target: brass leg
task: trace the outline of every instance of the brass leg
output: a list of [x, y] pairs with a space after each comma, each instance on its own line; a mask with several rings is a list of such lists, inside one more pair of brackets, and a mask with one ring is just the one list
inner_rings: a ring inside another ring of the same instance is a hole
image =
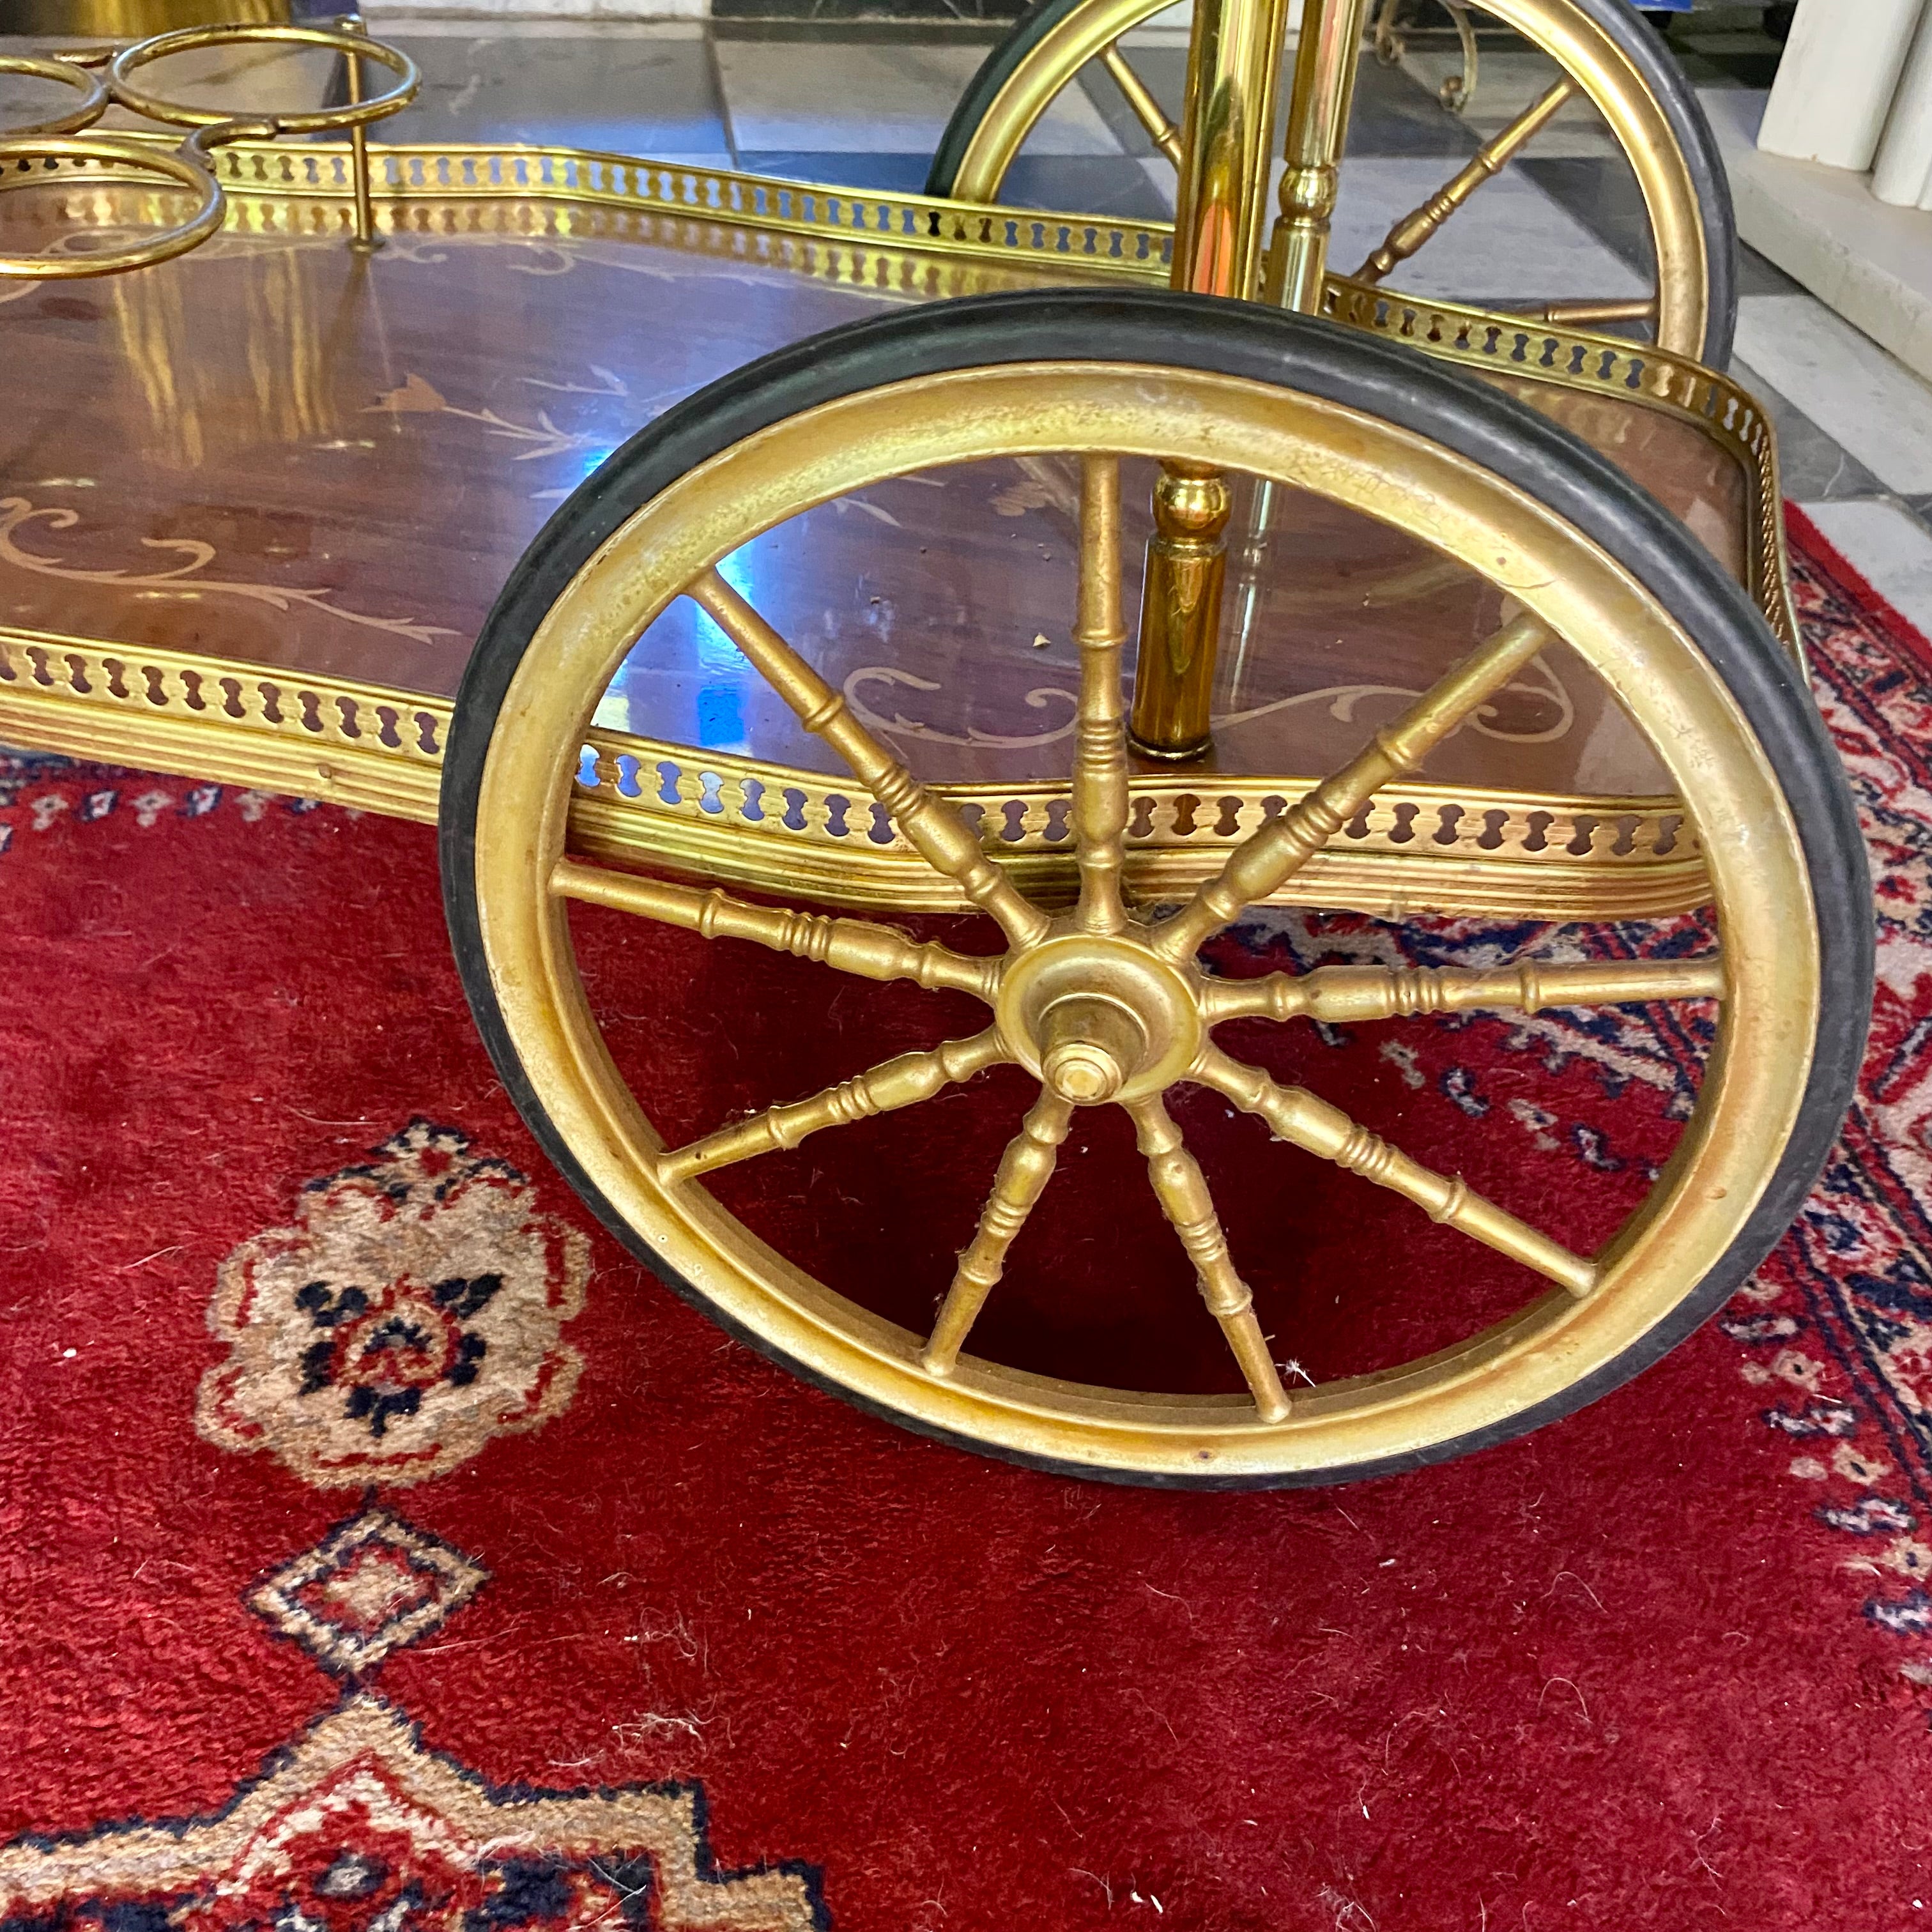
[[[1256, 287], [1285, 10], [1283, 0], [1198, 0], [1190, 49], [1172, 283], [1177, 290], [1246, 298]], [[1210, 746], [1209, 706], [1214, 680], [1223, 580], [1228, 490], [1216, 472], [1196, 465], [1166, 464], [1154, 493], [1156, 532], [1148, 548], [1130, 734], [1137, 748], [1150, 756], [1180, 760], [1201, 756]]]
[[1320, 306], [1330, 226], [1368, 0], [1306, 0], [1297, 52], [1286, 152], [1287, 166], [1280, 190], [1280, 210], [1269, 245], [1264, 279], [1264, 299], [1304, 313], [1318, 313]]
[[1225, 479], [1204, 466], [1165, 464], [1153, 495], [1156, 531], [1148, 547], [1136, 679], [1130, 730], [1135, 747], [1147, 755], [1178, 761], [1198, 757], [1210, 746], [1209, 711], [1214, 678], [1226, 563], [1225, 532], [1230, 511], [1230, 494]]

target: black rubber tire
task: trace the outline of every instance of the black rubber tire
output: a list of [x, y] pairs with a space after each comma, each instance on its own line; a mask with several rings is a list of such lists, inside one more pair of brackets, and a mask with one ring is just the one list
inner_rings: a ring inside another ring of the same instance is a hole
[[[1736, 325], [1738, 256], [1736, 222], [1727, 175], [1707, 118], [1681, 65], [1654, 27], [1624, 0], [1568, 0], [1574, 11], [1597, 23], [1622, 49], [1659, 103], [1686, 164], [1702, 214], [1709, 265], [1708, 315], [1700, 360], [1720, 370], [1728, 368]], [[950, 118], [929, 169], [925, 191], [932, 196], [950, 196], [974, 131], [996, 97], [1039, 44], [1092, 0], [1036, 0], [981, 63]]]
[[[1381, 418], [1444, 444], [1534, 495], [1582, 530], [1660, 600], [1699, 642], [1754, 730], [1795, 812], [1817, 911], [1826, 998], [1801, 1118], [1756, 1210], [1722, 1261], [1663, 1323], [1594, 1375], [1508, 1422], [1400, 1457], [1288, 1478], [1163, 1477], [1152, 1486], [1216, 1489], [1340, 1483], [1448, 1460], [1553, 1420], [1621, 1384], [1690, 1333], [1730, 1297], [1788, 1228], [1826, 1157], [1853, 1094], [1870, 1010], [1875, 925], [1864, 848], [1846, 777], [1793, 660], [1708, 550], [1622, 472], [1544, 418], [1478, 381], [1405, 350], [1319, 320], [1258, 306], [1160, 291], [1063, 291], [992, 296], [931, 305], [832, 330], [747, 365], [683, 402], [616, 452], [562, 506], [518, 563], [484, 627], [457, 698], [443, 767], [439, 840], [443, 895], [455, 958], [476, 1023], [507, 1090], [546, 1152], [606, 1227], [686, 1300], [718, 1318], [703, 1294], [664, 1266], [592, 1185], [534, 1095], [506, 1030], [484, 961], [475, 883], [475, 824], [484, 767], [497, 715], [525, 650], [550, 606], [605, 539], [662, 490], [722, 450], [794, 413], [874, 386], [962, 369], [1037, 359], [1180, 364], [1299, 390]], [[1143, 1478], [1013, 1454], [1008, 1459], [1099, 1480], [1150, 1482]], [[754, 1334], [727, 1319], [730, 1332], [796, 1372], [805, 1372]], [[924, 1432], [987, 1454], [987, 1446], [928, 1429]], [[906, 1427], [904, 1418], [820, 1384]]]

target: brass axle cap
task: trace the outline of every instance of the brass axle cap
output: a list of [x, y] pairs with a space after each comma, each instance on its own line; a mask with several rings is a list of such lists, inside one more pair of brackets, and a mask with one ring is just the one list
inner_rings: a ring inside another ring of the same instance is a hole
[[1150, 928], [1133, 921], [1117, 934], [1083, 931], [1070, 914], [1056, 920], [1041, 940], [1012, 956], [1000, 977], [994, 1006], [995, 1026], [1013, 1057], [1062, 1100], [1079, 1106], [1148, 1100], [1184, 1076], [1205, 1042], [1204, 977], [1190, 962], [1180, 964], [1156, 953], [1149, 942]]

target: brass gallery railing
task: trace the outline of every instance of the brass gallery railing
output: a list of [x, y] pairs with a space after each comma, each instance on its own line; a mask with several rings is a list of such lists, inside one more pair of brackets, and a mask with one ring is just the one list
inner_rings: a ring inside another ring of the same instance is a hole
[[[1042, 268], [1072, 280], [1165, 280], [1172, 236], [1166, 227], [842, 190], [623, 157], [552, 149], [364, 146], [367, 196], [358, 195], [358, 144], [233, 138], [206, 152], [232, 231], [242, 236], [512, 233], [536, 238], [647, 237], [914, 300], [1040, 280]], [[182, 653], [0, 628], [0, 739], [307, 795], [424, 820], [434, 819], [448, 703], [413, 693]], [[1322, 854], [1303, 887], [1329, 904], [1609, 917], [1664, 913], [1699, 901], [1704, 872], [1695, 840], [1672, 799], [1567, 799], [1415, 786], [1385, 792]], [[613, 733], [594, 734], [574, 815], [576, 838], [586, 850], [650, 854], [700, 873], [809, 888], [855, 903], [946, 910], [956, 902], [870, 798], [851, 784]], [[1333, 320], [1490, 375], [1642, 404], [1693, 424], [1739, 465], [1747, 502], [1744, 577], [1776, 631], [1793, 650], [1774, 446], [1756, 404], [1726, 378], [1651, 346], [1328, 278], [1324, 310]], [[1249, 830], [1300, 794], [1295, 779], [1238, 783], [1180, 778], [1136, 781], [1128, 862], [1137, 892], [1186, 891]], [[1064, 872], [1064, 790], [964, 784], [945, 789], [977, 812], [982, 834], [1028, 887]], [[142, 177], [119, 162], [62, 157], [40, 176], [122, 185]]]
[[[86, 758], [119, 760], [434, 823], [450, 708], [448, 700], [161, 650], [106, 647], [73, 639], [0, 632], [0, 734]], [[1695, 837], [1673, 799], [1576, 799], [1407, 784], [1385, 789], [1310, 866], [1319, 902], [1389, 911], [1444, 908], [1516, 916], [1634, 917], [1673, 911], [1699, 902], [1704, 873]], [[583, 850], [907, 911], [962, 910], [958, 892], [927, 866], [874, 798], [852, 782], [599, 730], [592, 733], [572, 815], [573, 843]], [[1146, 894], [1184, 896], [1251, 830], [1300, 796], [1312, 782], [1202, 777], [1135, 779], [1126, 843], [1130, 881]], [[970, 812], [1022, 889], [1048, 892], [1066, 871], [1066, 789], [965, 784], [940, 788]]]

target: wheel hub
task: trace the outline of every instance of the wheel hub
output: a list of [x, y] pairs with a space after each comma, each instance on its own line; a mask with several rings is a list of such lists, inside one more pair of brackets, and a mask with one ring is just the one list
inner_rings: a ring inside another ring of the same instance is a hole
[[1016, 1058], [1060, 1098], [1079, 1106], [1132, 1102], [1156, 1094], [1184, 1073], [1199, 1051], [1204, 1034], [1196, 975], [1158, 956], [1132, 931], [1114, 936], [1063, 932], [1018, 956], [1004, 974], [996, 1006], [997, 1024]]

